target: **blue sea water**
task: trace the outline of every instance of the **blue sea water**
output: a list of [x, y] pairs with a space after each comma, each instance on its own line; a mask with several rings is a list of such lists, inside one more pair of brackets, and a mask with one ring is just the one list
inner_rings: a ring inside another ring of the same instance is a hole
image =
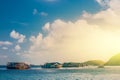
[[89, 67], [87, 68], [70, 68], [54, 69], [48, 69], [34, 68], [27, 70], [8, 70], [4, 68], [0, 68], [0, 80], [120, 80], [120, 67], [109, 67], [101, 68], [93, 67]]

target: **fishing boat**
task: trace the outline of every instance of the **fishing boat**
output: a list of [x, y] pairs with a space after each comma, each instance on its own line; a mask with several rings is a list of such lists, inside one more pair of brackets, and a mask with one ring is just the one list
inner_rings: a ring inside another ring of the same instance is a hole
[[23, 62], [8, 62], [7, 65], [7, 69], [17, 69], [22, 70], [31, 68], [29, 67], [31, 66]]

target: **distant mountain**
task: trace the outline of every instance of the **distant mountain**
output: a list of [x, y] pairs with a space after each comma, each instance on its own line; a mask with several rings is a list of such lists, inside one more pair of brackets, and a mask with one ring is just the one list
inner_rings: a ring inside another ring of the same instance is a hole
[[120, 52], [119, 54], [112, 56], [110, 59], [105, 65], [110, 66], [120, 66]]
[[84, 62], [84, 64], [89, 65], [97, 66], [104, 65], [106, 63], [104, 61], [100, 60], [92, 60]]

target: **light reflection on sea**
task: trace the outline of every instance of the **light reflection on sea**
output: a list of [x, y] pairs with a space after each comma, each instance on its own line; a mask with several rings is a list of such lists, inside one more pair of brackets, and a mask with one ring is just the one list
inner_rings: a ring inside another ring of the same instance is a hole
[[0, 80], [120, 80], [119, 77], [120, 79], [120, 66], [112, 67], [108, 66], [104, 68], [90, 67], [86, 67], [82, 68], [84, 67], [76, 68], [69, 68], [53, 69], [43, 69], [39, 67], [35, 68], [32, 68], [28, 70], [8, 70], [5, 68], [0, 68]]

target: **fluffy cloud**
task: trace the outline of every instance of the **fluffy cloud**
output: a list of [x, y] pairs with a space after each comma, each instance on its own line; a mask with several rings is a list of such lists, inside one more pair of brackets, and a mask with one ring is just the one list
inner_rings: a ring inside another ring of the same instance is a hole
[[106, 7], [109, 5], [110, 0], [96, 0], [101, 6]]
[[15, 51], [20, 51], [21, 47], [18, 45], [15, 46]]
[[23, 55], [25, 58], [29, 58], [31, 61], [34, 60], [33, 62], [40, 63], [40, 62], [59, 61], [63, 62], [66, 61], [83, 61], [91, 59], [100, 59], [107, 60], [113, 55], [119, 52], [120, 52], [120, 20], [119, 5], [118, 5], [120, 2], [119, 0], [110, 0], [110, 2], [103, 0], [96, 0], [102, 5], [107, 4], [109, 7], [105, 10], [103, 10], [97, 13], [93, 14], [92, 14], [85, 12], [83, 14], [79, 19], [73, 22], [69, 21], [65, 21], [58, 19], [51, 23], [47, 22], [43, 28], [45, 35], [45, 36], [41, 33], [40, 33], [36, 36], [31, 36], [30, 39], [31, 43], [32, 43], [28, 51]]
[[118, 0], [96, 0], [101, 6], [110, 8], [115, 11], [118, 10], [116, 11], [120, 11], [120, 6], [119, 5], [120, 1]]
[[49, 31], [50, 25], [49, 21], [48, 24], [47, 22], [43, 28], [42, 28], [45, 32], [48, 31]]
[[0, 45], [12, 45], [12, 43], [8, 41], [0, 41]]
[[18, 40], [18, 43], [23, 43], [23, 41], [24, 41], [26, 36], [17, 32], [14, 30], [10, 33], [10, 35], [11, 37]]

